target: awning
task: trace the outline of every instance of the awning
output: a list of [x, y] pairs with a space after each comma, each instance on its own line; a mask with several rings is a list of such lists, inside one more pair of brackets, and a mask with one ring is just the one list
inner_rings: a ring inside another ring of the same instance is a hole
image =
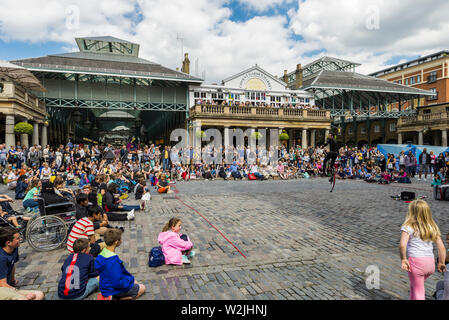
[[45, 92], [47, 91], [40, 82], [31, 72], [24, 68], [13, 64], [3, 60], [0, 60], [0, 77], [5, 77], [10, 79], [13, 81], [18, 83], [24, 87], [29, 90], [36, 91]]

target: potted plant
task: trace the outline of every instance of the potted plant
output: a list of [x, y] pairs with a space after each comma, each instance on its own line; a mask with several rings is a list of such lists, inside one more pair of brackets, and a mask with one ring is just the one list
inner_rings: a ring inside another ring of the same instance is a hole
[[20, 134], [24, 134], [31, 135], [33, 132], [33, 127], [31, 124], [23, 122], [20, 122], [16, 124], [14, 128], [15, 133]]
[[286, 133], [288, 132], [283, 131], [279, 136], [280, 141], [288, 141], [290, 138], [288, 134]]

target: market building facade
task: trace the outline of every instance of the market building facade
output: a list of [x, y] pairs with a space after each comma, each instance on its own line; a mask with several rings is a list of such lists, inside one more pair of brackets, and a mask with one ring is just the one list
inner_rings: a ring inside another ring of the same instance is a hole
[[320, 139], [321, 143], [330, 129], [330, 113], [325, 110], [321, 110], [316, 107], [313, 95], [302, 90], [293, 90], [286, 88], [286, 84], [260, 67], [256, 65], [224, 80], [219, 84], [203, 84], [199, 86], [190, 86], [189, 91], [191, 109], [189, 119], [191, 123], [189, 129], [192, 144], [194, 142], [195, 132], [201, 131], [211, 128], [220, 130], [225, 145], [237, 145], [237, 140], [233, 139], [233, 133], [237, 129], [243, 130], [250, 136], [257, 132], [264, 130], [267, 146], [278, 139], [280, 134], [285, 131], [289, 135], [288, 147], [301, 144], [304, 148], [309, 145], [315, 146]]

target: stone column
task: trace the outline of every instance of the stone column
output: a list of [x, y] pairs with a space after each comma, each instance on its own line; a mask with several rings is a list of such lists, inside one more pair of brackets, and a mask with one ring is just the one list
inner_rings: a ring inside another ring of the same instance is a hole
[[48, 143], [47, 132], [47, 127], [46, 125], [42, 125], [41, 138], [41, 144], [44, 149]]
[[326, 128], [325, 133], [324, 141], [327, 141], [330, 131], [331, 130], [327, 129]]
[[402, 144], [403, 139], [402, 134], [403, 133], [398, 133], [398, 144]]
[[297, 146], [296, 145], [295, 129], [291, 129], [289, 130], [290, 144], [290, 148], [293, 147]]
[[303, 129], [302, 132], [302, 149], [306, 149], [308, 147], [307, 136], [307, 129]]
[[34, 124], [33, 122], [33, 128], [32, 141], [32, 145], [39, 145], [39, 125], [36, 121]]
[[232, 144], [230, 140], [229, 133], [229, 127], [225, 127], [224, 130], [224, 147], [228, 146]]
[[193, 121], [193, 146], [194, 148], [199, 147], [201, 147], [201, 144], [202, 138], [200, 134], [201, 130], [201, 122], [199, 121]]
[[311, 132], [311, 145], [314, 149], [316, 146], [316, 129], [313, 129]]
[[443, 129], [441, 130], [442, 136], [442, 145], [443, 147], [447, 147], [448, 146], [447, 133], [447, 129]]
[[248, 140], [249, 146], [252, 151], [255, 151], [256, 149], [256, 145], [257, 143], [255, 138], [254, 135], [256, 131], [254, 128], [250, 128], [249, 133]]
[[[21, 134], [20, 136], [22, 148], [29, 147], [29, 138], [27, 134]], [[28, 123], [28, 120], [27, 119], [22, 122], [27, 123]]]
[[418, 145], [423, 145], [423, 132], [421, 131], [419, 131], [418, 136]]
[[16, 144], [15, 137], [14, 129], [15, 121], [14, 115], [6, 115], [5, 128], [5, 140], [6, 148], [8, 151], [10, 147], [15, 145]]

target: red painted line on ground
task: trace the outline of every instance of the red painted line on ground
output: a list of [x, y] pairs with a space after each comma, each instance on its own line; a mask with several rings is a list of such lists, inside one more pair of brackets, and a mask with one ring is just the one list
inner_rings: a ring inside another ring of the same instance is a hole
[[[200, 216], [212, 227], [229, 243], [246, 259], [247, 258], [238, 248], [238, 247], [233, 244], [226, 236], [198, 211], [192, 207], [188, 205], [184, 202], [176, 195], [175, 198], [185, 206], [189, 208], [195, 212]], [[179, 192], [179, 191], [176, 187], [176, 186], [172, 185], [172, 187], [174, 187], [174, 191], [177, 195]]]

